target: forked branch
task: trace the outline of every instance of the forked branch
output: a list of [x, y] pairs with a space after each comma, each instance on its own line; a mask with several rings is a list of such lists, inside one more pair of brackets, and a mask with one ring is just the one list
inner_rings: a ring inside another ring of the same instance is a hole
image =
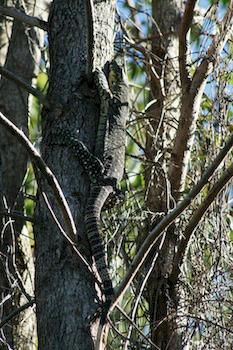
[[212, 64], [216, 59], [222, 50], [226, 42], [232, 34], [231, 25], [232, 27], [233, 7], [233, 0], [230, 0], [227, 10], [219, 26], [219, 32], [214, 37], [212, 43], [209, 47], [206, 54], [197, 68], [194, 74], [190, 91], [194, 99], [198, 91], [198, 90], [203, 83], [207, 76], [211, 71], [213, 65]]
[[49, 30], [48, 29], [48, 23], [36, 17], [31, 16], [26, 14], [22, 11], [19, 10], [14, 7], [0, 6], [0, 14], [6, 16], [11, 17], [21, 22], [26, 24], [31, 27], [37, 27], [45, 31]]
[[[180, 192], [182, 192], [184, 188], [191, 151], [193, 143], [195, 130], [203, 92], [208, 75], [213, 68], [213, 63], [217, 58], [231, 33], [231, 24], [233, 13], [233, 0], [231, 0], [229, 6], [223, 19], [218, 33], [214, 36], [213, 40], [206, 53], [202, 59], [200, 65], [197, 67], [192, 79], [187, 89], [183, 89], [181, 110], [180, 118], [178, 127], [174, 142], [170, 166], [168, 172], [172, 190], [172, 195], [176, 200], [179, 199]], [[185, 34], [188, 29], [188, 24], [184, 26], [182, 37], [181, 35], [180, 40], [184, 51], [187, 44], [183, 43], [187, 36]], [[184, 67], [180, 65], [180, 69], [184, 71], [179, 73], [185, 76]], [[184, 59], [185, 51], [179, 56]], [[194, 4], [191, 0], [186, 4]], [[191, 17], [190, 13], [189, 19], [188, 23], [190, 23]]]
[[51, 189], [53, 193], [57, 203], [62, 213], [68, 235], [63, 229], [62, 233], [65, 239], [67, 240], [83, 263], [88, 267], [89, 271], [93, 272], [88, 262], [79, 251], [74, 241], [77, 236], [77, 232], [75, 224], [68, 204], [60, 186], [55, 176], [47, 165], [41, 157], [37, 150], [33, 146], [24, 133], [20, 130], [9, 120], [0, 112], [0, 124], [4, 126], [12, 135], [18, 139], [18, 140], [27, 151], [31, 159], [35, 165], [40, 171], [43, 175]]
[[129, 269], [124, 279], [120, 285], [115, 296], [111, 309], [112, 310], [115, 306], [124, 293], [131, 283], [144, 262], [148, 255], [151, 251], [155, 244], [162, 236], [164, 231], [175, 219], [179, 217], [184, 210], [190, 205], [192, 201], [200, 192], [207, 183], [218, 167], [223, 160], [226, 156], [233, 145], [233, 134], [229, 139], [211, 164], [207, 169], [200, 180], [177, 206], [168, 215], [164, 217], [154, 229], [150, 232], [145, 240], [141, 246], [139, 250], [131, 264]]
[[233, 176], [233, 163], [228, 169], [226, 169], [218, 181], [213, 185], [205, 199], [197, 209], [196, 209], [191, 217], [187, 226], [182, 234], [182, 238], [178, 246], [177, 254], [175, 254], [173, 266], [173, 270], [169, 279], [175, 284], [177, 280], [179, 275], [181, 265], [191, 236], [196, 230], [202, 218], [219, 193], [220, 193]]

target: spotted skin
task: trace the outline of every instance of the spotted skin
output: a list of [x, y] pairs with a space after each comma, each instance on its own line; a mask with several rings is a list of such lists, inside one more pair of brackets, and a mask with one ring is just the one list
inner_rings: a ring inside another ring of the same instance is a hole
[[55, 136], [57, 142], [51, 142], [51, 138], [49, 142], [58, 145], [64, 145], [70, 148], [72, 152], [78, 159], [80, 164], [88, 175], [91, 182], [98, 182], [100, 183], [104, 181], [104, 173], [105, 169], [103, 163], [94, 155], [90, 152], [83, 142], [79, 140], [77, 136], [75, 136], [68, 131], [63, 129], [59, 131], [59, 138]]
[[100, 98], [100, 118], [96, 141], [95, 156], [103, 162], [105, 168], [104, 173], [105, 180], [101, 183], [92, 183], [86, 209], [85, 220], [86, 230], [91, 249], [102, 284], [103, 288], [103, 293], [105, 297], [102, 313], [101, 322], [104, 323], [114, 294], [114, 291], [108, 269], [103, 243], [101, 237], [101, 230], [100, 226], [101, 218], [101, 212], [108, 197], [114, 193], [120, 193], [115, 184], [122, 179], [124, 168], [125, 146], [126, 133], [125, 131], [128, 112], [128, 87], [125, 81], [122, 68], [114, 61], [110, 63], [110, 72], [107, 80], [103, 71], [97, 71], [95, 74], [95, 80], [98, 87]]
[[114, 294], [114, 291], [108, 269], [106, 259], [103, 243], [101, 237], [101, 212], [106, 201], [109, 196], [120, 192], [117, 188], [117, 183], [121, 180], [124, 170], [125, 146], [126, 133], [125, 131], [128, 114], [128, 87], [125, 80], [122, 68], [113, 60], [110, 64], [108, 79], [103, 71], [97, 70], [94, 74], [94, 80], [98, 90], [100, 99], [100, 116], [95, 145], [95, 151], [93, 155], [78, 137], [63, 129], [59, 131], [56, 144], [65, 145], [69, 147], [77, 158], [90, 180], [90, 193], [87, 202], [85, 213], [85, 227], [87, 236], [98, 273], [102, 283], [103, 294], [105, 298], [102, 310], [101, 322], [104, 323]]

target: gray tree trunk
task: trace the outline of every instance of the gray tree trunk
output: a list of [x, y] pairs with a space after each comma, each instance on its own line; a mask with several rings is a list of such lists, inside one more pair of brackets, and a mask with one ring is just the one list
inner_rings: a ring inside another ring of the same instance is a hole
[[[50, 69], [48, 99], [52, 108], [43, 110], [42, 122], [43, 128], [42, 155], [57, 177], [64, 192], [77, 226], [78, 234], [77, 241], [78, 247], [91, 263], [90, 251], [84, 229], [84, 212], [89, 190], [89, 181], [78, 161], [72, 154], [69, 148], [56, 145], [56, 139], [59, 144], [59, 132], [60, 128], [71, 132], [78, 131], [78, 136], [92, 152], [94, 146], [99, 114], [98, 96], [95, 85], [87, 82], [86, 73], [96, 67], [102, 67], [113, 55], [114, 1], [103, 1], [94, 5], [95, 12], [94, 25], [95, 36], [93, 41], [90, 34], [92, 19], [82, 0], [54, 0], [50, 10], [49, 29]], [[42, 191], [46, 192], [51, 206], [62, 224], [61, 217], [47, 184], [41, 178], [35, 228], [36, 236], [36, 298], [38, 341], [39, 349], [53, 350], [60, 349], [93, 349], [97, 322], [90, 323], [89, 319], [97, 309], [97, 294], [93, 276], [83, 265], [66, 242], [54, 223], [41, 195]]]
[[[152, 51], [155, 58], [153, 63], [157, 74], [160, 79], [156, 82], [154, 78], [151, 83], [151, 95], [155, 102], [150, 108], [147, 113], [150, 120], [150, 131], [147, 135], [146, 153], [148, 158], [155, 163], [152, 167], [147, 167], [145, 172], [146, 186], [146, 203], [151, 212], [156, 213], [156, 217], [152, 217], [151, 227], [156, 226], [162, 216], [168, 212], [174, 204], [172, 200], [170, 189], [170, 180], [168, 175], [168, 171], [170, 160], [170, 155], [177, 125], [180, 115], [180, 98], [181, 92], [179, 76], [178, 58], [179, 54], [178, 47], [178, 30], [180, 22], [182, 5], [182, 1], [178, 0], [155, 1], [152, 1], [152, 12], [156, 25], [153, 25], [153, 35], [155, 38], [152, 44]], [[174, 232], [175, 227], [172, 224], [167, 231], [166, 238], [148, 282], [148, 297], [151, 327], [151, 337], [153, 342], [162, 350], [177, 350], [181, 349], [181, 340], [177, 329], [176, 318], [177, 297], [175, 287], [176, 286], [170, 285], [168, 277], [171, 270], [176, 240]], [[159, 245], [159, 243], [152, 254], [154, 255]], [[150, 261], [154, 257], [150, 255]], [[151, 137], [151, 128], [153, 132]], [[159, 158], [157, 153], [160, 152]]]
[[[5, 67], [17, 76], [21, 77], [30, 85], [32, 82], [33, 75], [40, 58], [40, 51], [38, 47], [38, 38], [35, 33], [34, 29], [27, 30], [24, 24], [17, 21], [13, 21], [12, 30], [10, 25], [1, 16], [2, 28], [0, 37], [2, 49], [0, 55], [1, 64], [5, 62]], [[23, 195], [20, 190], [26, 173], [28, 157], [25, 151], [12, 136], [3, 129], [0, 129], [0, 210], [10, 209], [19, 211], [23, 214]], [[16, 266], [15, 261], [21, 261], [21, 267], [25, 266], [20, 253], [18, 245], [20, 232], [23, 224], [22, 220], [18, 221], [11, 225], [7, 224], [9, 217], [2, 217], [0, 228], [1, 234], [1, 242], [0, 246], [1, 256], [0, 266], [1, 294], [1, 301], [9, 296], [1, 306], [1, 319], [3, 319], [11, 313], [20, 302], [21, 292], [21, 288], [18, 279], [23, 270], [16, 270]], [[28, 100], [29, 94], [15, 83], [2, 77], [0, 83], [0, 111], [11, 120], [28, 135]], [[0, 349], [14, 348], [14, 339], [17, 343], [17, 349], [20, 349], [22, 341], [18, 327], [19, 318], [9, 322], [1, 330], [0, 341]], [[27, 349], [29, 345], [31, 346], [31, 338], [27, 339], [24, 332], [23, 348]], [[31, 10], [35, 4], [30, 3], [26, 10]], [[10, 37], [9, 46], [7, 41], [9, 32], [11, 33]], [[41, 6], [43, 1], [39, 1]], [[8, 2], [7, 5], [13, 5]]]

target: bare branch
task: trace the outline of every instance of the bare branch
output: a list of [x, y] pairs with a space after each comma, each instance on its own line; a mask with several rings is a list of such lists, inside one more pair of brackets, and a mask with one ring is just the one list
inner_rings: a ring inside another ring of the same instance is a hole
[[177, 253], [175, 254], [173, 266], [173, 270], [169, 279], [174, 283], [176, 283], [180, 271], [179, 269], [183, 261], [186, 249], [191, 236], [196, 230], [202, 218], [211, 204], [212, 204], [217, 195], [221, 192], [226, 185], [233, 176], [233, 164], [228, 168], [226, 169], [220, 178], [213, 186], [205, 199], [198, 208], [194, 212], [187, 226], [182, 234], [182, 238], [179, 244]]
[[194, 198], [199, 194], [202, 189], [208, 182], [211, 177], [217, 168], [226, 156], [233, 145], [233, 134], [229, 139], [211, 164], [207, 169], [199, 181], [185, 197], [169, 214], [164, 217], [154, 229], [150, 232], [145, 240], [142, 244], [138, 252], [133, 260], [127, 273], [125, 277], [118, 288], [113, 302], [111, 307], [111, 311], [113, 309], [120, 298], [125, 292], [141, 267], [145, 260], [157, 241], [162, 237], [164, 231], [174, 220], [178, 218], [183, 211], [189, 206]]
[[7, 323], [12, 319], [17, 316], [21, 312], [25, 310], [31, 306], [35, 303], [35, 299], [33, 299], [31, 300], [15, 310], [11, 313], [5, 318], [0, 322], [0, 329]]
[[230, 29], [233, 13], [233, 0], [231, 0], [228, 6], [228, 10], [227, 10], [225, 15], [221, 22], [221, 27], [218, 34], [216, 34], [214, 38], [212, 43], [208, 49], [206, 54], [202, 61], [196, 70], [193, 77], [190, 91], [194, 99], [198, 91], [198, 90], [205, 80], [207, 76], [210, 72], [212, 68], [212, 63], [215, 59], [216, 56], [220, 53], [229, 37], [232, 33]]
[[151, 80], [158, 89], [160, 97], [159, 98], [162, 102], [164, 101], [165, 91], [164, 93], [164, 88], [162, 80], [157, 73], [153, 66], [153, 63], [151, 57], [151, 52], [150, 52], [143, 46], [135, 43], [135, 42], [130, 36], [127, 30], [122, 22], [121, 23], [121, 27], [124, 34], [124, 36], [125, 40], [129, 43], [131, 47], [143, 54], [145, 60], [144, 63], [146, 68], [148, 72], [148, 74]]
[[12, 211], [7, 209], [5, 210], [1, 210], [0, 213], [0, 217], [2, 216], [9, 217], [14, 219], [18, 219], [29, 222], [34, 222], [34, 219], [31, 217], [25, 215], [21, 212], [16, 211]]
[[55, 176], [41, 157], [37, 150], [33, 146], [24, 133], [20, 130], [9, 120], [0, 112], [0, 123], [14, 136], [15, 136], [22, 145], [26, 150], [36, 166], [41, 172], [47, 181], [53, 193], [59, 207], [62, 213], [68, 234], [63, 231], [63, 235], [70, 244], [81, 260], [93, 274], [91, 267], [87, 261], [82, 255], [79, 251], [73, 240], [75, 240], [77, 236], [77, 232], [75, 224], [68, 204], [65, 198], [61, 188]]
[[[8, 253], [8, 257], [6, 259], [6, 268], [7, 270], [14, 279], [14, 285], [16, 281], [16, 283], [20, 291], [25, 297], [28, 301], [31, 301], [32, 297], [28, 294], [26, 290], [23, 282], [22, 277], [19, 272], [18, 269], [16, 261], [16, 234], [15, 229], [13, 223], [12, 219], [5, 221], [2, 230], [3, 237], [5, 235], [6, 229], [11, 237], [10, 240], [11, 249], [10, 250], [10, 256]], [[5, 198], [3, 198], [3, 208], [4, 206], [6, 210], [10, 210], [9, 209], [7, 202]]]
[[224, 330], [231, 334], [233, 334], [233, 330], [227, 327], [223, 326], [220, 324], [211, 320], [206, 319], [202, 317], [200, 317], [195, 314], [184, 314], [185, 317], [189, 317], [206, 323], [206, 324], [210, 324], [214, 326]]
[[0, 74], [6, 78], [9, 79], [13, 81], [18, 85], [22, 87], [31, 94], [36, 97], [37, 97], [40, 102], [47, 107], [49, 107], [49, 105], [45, 95], [38, 90], [34, 88], [29, 84], [26, 82], [21, 78], [17, 76], [13, 73], [11, 72], [7, 69], [1, 66], [0, 67]]
[[14, 7], [10, 7], [0, 6], [0, 14], [2, 15], [11, 17], [17, 20], [26, 24], [31, 27], [35, 26], [45, 31], [49, 30], [48, 29], [48, 23], [36, 17], [30, 16], [19, 10]]
[[145, 153], [145, 149], [139, 141], [132, 135], [131, 135], [129, 131], [126, 131], [127, 136], [129, 136], [129, 137], [138, 147], [142, 152], [143, 150], [144, 155]]
[[[192, 79], [190, 88], [187, 89], [187, 86], [183, 86], [183, 91], [181, 112], [178, 129], [175, 138], [169, 170], [169, 178], [171, 185], [173, 197], [178, 201], [180, 192], [183, 190], [186, 178], [191, 149], [193, 144], [194, 134], [196, 127], [196, 123], [200, 106], [201, 100], [207, 77], [213, 66], [212, 64], [222, 49], [231, 32], [230, 28], [233, 12], [233, 0], [231, 0], [227, 11], [222, 21], [221, 27], [218, 34], [215, 37], [200, 65], [197, 68]], [[185, 40], [185, 34], [188, 29], [188, 23], [190, 23], [191, 18], [191, 14], [190, 12], [186, 25], [184, 25], [183, 41], [182, 45], [186, 45]], [[187, 4], [191, 4], [189, 8], [191, 12], [193, 1], [191, 0]], [[181, 65], [179, 69], [185, 69]], [[179, 74], [185, 75], [185, 72]], [[187, 79], [184, 76], [183, 79]]]
[[[150, 264], [149, 268], [142, 281], [140, 286], [139, 290], [136, 291], [135, 295], [136, 299], [134, 299], [133, 305], [132, 303], [133, 308], [130, 321], [131, 324], [128, 329], [127, 339], [125, 343], [125, 349], [128, 349], [129, 343], [131, 337], [132, 331], [134, 327], [135, 322], [135, 318], [139, 302], [140, 302], [144, 289], [153, 270], [157, 261], [158, 255], [157, 253], [156, 255], [153, 259], [152, 263]], [[159, 350], [161, 348], [158, 348], [154, 343], [155, 348]]]
[[189, 77], [189, 74], [187, 64], [187, 34], [191, 26], [194, 14], [194, 10], [197, 0], [187, 0], [184, 13], [180, 27], [179, 34], [179, 64], [180, 76], [182, 88], [183, 90], [190, 86], [191, 81]]
[[[131, 319], [119, 305], [116, 306], [116, 307], [120, 312], [127, 320], [133, 327], [142, 337], [147, 342], [152, 346], [152, 348], [159, 350], [160, 348], [150, 340], [150, 338], [146, 336], [145, 335], [138, 327], [135, 322]], [[130, 340], [129, 337], [128, 340]]]

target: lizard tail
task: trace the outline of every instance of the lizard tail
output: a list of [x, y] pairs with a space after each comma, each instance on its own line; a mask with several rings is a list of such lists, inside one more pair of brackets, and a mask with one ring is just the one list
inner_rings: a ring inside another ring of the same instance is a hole
[[95, 261], [97, 270], [102, 282], [104, 295], [105, 295], [105, 301], [104, 305], [110, 305], [114, 292], [105, 257], [105, 253], [103, 245], [100, 234], [100, 213], [106, 199], [110, 193], [109, 186], [104, 187], [96, 186], [92, 186], [90, 196], [88, 200], [85, 216], [85, 222], [87, 237], [90, 245], [91, 251]]
[[111, 187], [107, 186], [92, 186], [89, 198], [87, 204], [86, 212], [85, 217], [85, 223], [87, 236], [90, 245], [91, 251], [95, 261], [97, 270], [102, 282], [103, 290], [105, 298], [105, 301], [102, 307], [100, 320], [95, 347], [96, 350], [104, 350], [105, 347], [104, 334], [107, 334], [107, 315], [113, 298], [114, 292], [105, 257], [104, 247], [101, 239], [100, 232], [100, 214], [103, 206], [108, 196], [111, 191]]

